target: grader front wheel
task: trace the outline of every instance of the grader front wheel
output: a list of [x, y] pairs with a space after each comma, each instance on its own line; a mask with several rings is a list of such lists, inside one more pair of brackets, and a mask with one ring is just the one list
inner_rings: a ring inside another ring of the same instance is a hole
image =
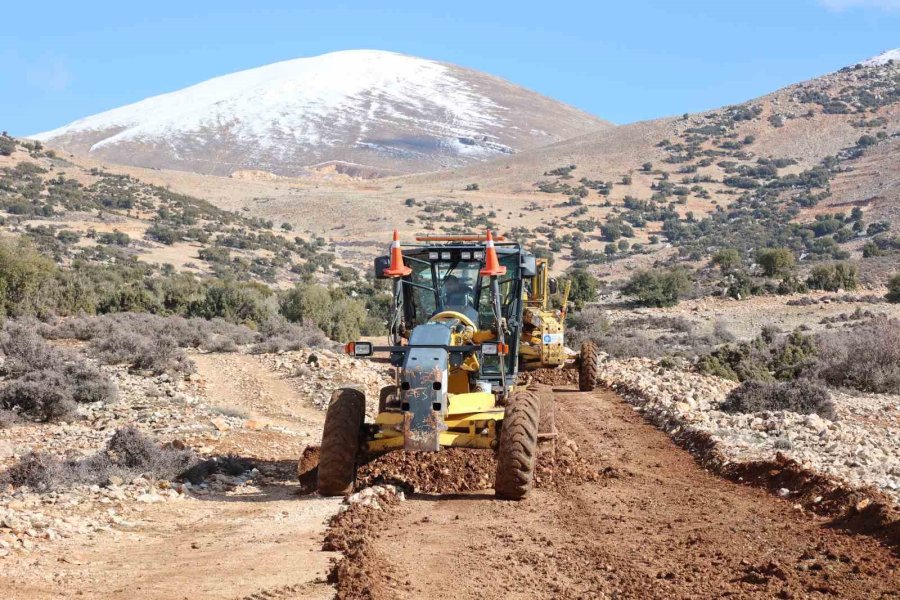
[[356, 462], [360, 447], [360, 437], [365, 417], [365, 398], [363, 393], [353, 388], [342, 388], [333, 393], [326, 415], [321, 447], [318, 471], [318, 492], [326, 496], [337, 496], [352, 493], [355, 482], [357, 466]]
[[594, 391], [597, 385], [599, 374], [599, 352], [595, 343], [588, 341], [584, 341], [581, 347], [579, 378], [579, 391]]
[[496, 496], [503, 499], [518, 500], [525, 498], [532, 489], [534, 471], [537, 453], [538, 435], [540, 415], [540, 404], [537, 396], [530, 392], [517, 392], [512, 394], [507, 405], [501, 427], [495, 486]]

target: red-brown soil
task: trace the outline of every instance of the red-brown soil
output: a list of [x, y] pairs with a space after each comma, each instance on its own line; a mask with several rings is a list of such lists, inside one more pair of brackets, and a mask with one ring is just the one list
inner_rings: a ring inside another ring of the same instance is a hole
[[[783, 483], [802, 486], [809, 476], [792, 471], [791, 465], [760, 465], [730, 474], [736, 482], [709, 472], [700, 461], [641, 418], [617, 395], [607, 392], [589, 394], [556, 389], [557, 423], [561, 433], [576, 442], [578, 463], [588, 464], [595, 477], [556, 480], [554, 485], [539, 487], [523, 502], [497, 501], [490, 491], [450, 494], [412, 493], [407, 501], [378, 514], [376, 528], [353, 523], [351, 529], [361, 532], [349, 564], [340, 565], [351, 577], [368, 577], [365, 592], [339, 587], [339, 598], [419, 598], [423, 597], [507, 599], [528, 598], [900, 598], [900, 556], [888, 535], [889, 521], [864, 518], [872, 503], [853, 495], [828, 494], [819, 513], [804, 508], [804, 503], [779, 498], [765, 489]], [[825, 484], [812, 478], [812, 485]]]

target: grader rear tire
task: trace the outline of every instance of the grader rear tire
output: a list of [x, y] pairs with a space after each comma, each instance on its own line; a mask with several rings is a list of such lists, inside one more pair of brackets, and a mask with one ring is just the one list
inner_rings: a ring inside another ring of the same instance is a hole
[[352, 493], [356, 478], [357, 458], [360, 447], [360, 438], [365, 416], [365, 398], [363, 393], [353, 388], [342, 388], [333, 392], [330, 404], [327, 410], [322, 440], [318, 470], [318, 492], [325, 496], [337, 496]]
[[579, 391], [595, 391], [599, 375], [599, 352], [595, 343], [588, 341], [584, 341], [581, 346], [579, 380]]
[[538, 398], [533, 392], [516, 392], [510, 397], [501, 426], [495, 486], [496, 496], [503, 499], [518, 500], [525, 498], [531, 492], [537, 452], [539, 422], [540, 418], [540, 403]]

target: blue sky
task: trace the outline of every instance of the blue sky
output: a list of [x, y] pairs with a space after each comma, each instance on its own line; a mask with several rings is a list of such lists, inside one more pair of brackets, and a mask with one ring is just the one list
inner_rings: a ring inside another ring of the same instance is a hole
[[66, 2], [14, 2], [3, 8], [0, 38], [0, 128], [21, 136], [57, 127], [75, 119], [231, 72], [280, 60], [344, 49], [367, 48], [391, 50], [455, 63], [492, 73], [620, 124], [740, 102], [900, 46], [900, 0], [740, 0], [591, 2], [492, 2], [488, 0], [443, 2], [244, 1]]

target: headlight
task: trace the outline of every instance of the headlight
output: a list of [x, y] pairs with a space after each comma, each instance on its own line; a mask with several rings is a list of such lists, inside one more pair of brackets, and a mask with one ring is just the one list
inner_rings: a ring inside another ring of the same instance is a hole
[[482, 354], [488, 356], [495, 356], [499, 354], [499, 347], [497, 343], [482, 343], [481, 348]]
[[364, 357], [372, 355], [373, 351], [372, 343], [368, 342], [350, 342], [345, 347], [345, 352], [349, 355], [359, 357]]
[[509, 351], [509, 346], [505, 344], [497, 343], [483, 343], [481, 346], [482, 355], [489, 356], [506, 355]]

